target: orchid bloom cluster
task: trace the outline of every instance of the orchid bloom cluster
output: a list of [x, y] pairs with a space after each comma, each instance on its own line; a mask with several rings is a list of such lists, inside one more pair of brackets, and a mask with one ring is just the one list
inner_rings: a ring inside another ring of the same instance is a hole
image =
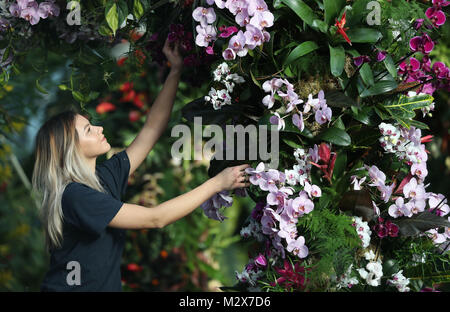
[[368, 285], [376, 287], [381, 285], [381, 278], [383, 275], [382, 266], [382, 262], [380, 258], [377, 258], [373, 251], [370, 250], [365, 252], [364, 257], [368, 262], [364, 268], [357, 269], [357, 270], [361, 277], [365, 280]]
[[394, 274], [392, 274], [392, 279], [388, 279], [387, 283], [392, 286], [396, 287], [399, 292], [409, 292], [410, 290], [411, 289], [407, 286], [410, 282], [411, 281], [402, 274], [403, 270], [400, 270], [400, 271]]
[[[412, 57], [400, 63], [398, 74], [402, 76], [404, 82], [419, 82], [422, 84], [417, 91], [432, 95], [438, 89], [444, 89], [450, 92], [450, 72], [448, 67], [442, 62], [436, 62], [431, 66], [431, 60], [429, 55], [435, 46], [435, 44], [428, 34], [424, 33], [422, 35], [413, 37], [408, 44], [412, 52], [419, 52], [423, 55], [420, 61], [416, 58]], [[433, 0], [433, 6], [427, 9], [425, 13], [432, 23], [434, 27], [440, 27], [445, 23], [446, 19], [444, 12], [440, 9], [450, 4], [450, 1], [442, 0]], [[417, 31], [422, 27], [424, 20], [420, 19], [415, 21], [414, 26]]]
[[[223, 191], [218, 193], [217, 193], [201, 205], [202, 208], [206, 216], [209, 218], [223, 222], [227, 218], [219, 211], [224, 207], [231, 207], [233, 203], [233, 198], [229, 191]], [[234, 192], [235, 195], [241, 197], [245, 197], [248, 195], [246, 189], [241, 188], [239, 189], [235, 189]]]
[[9, 10], [12, 16], [21, 18], [26, 20], [32, 25], [36, 25], [42, 17], [43, 20], [51, 16], [59, 16], [60, 12], [59, 5], [55, 4], [55, 0], [50, 0], [39, 3], [33, 0], [17, 0], [16, 2], [10, 5]]
[[[278, 130], [281, 130], [285, 128], [285, 122], [284, 120], [288, 115], [281, 117], [279, 112], [288, 113], [294, 112], [292, 115], [292, 122], [300, 131], [304, 131], [304, 115], [307, 119], [313, 112], [315, 117], [316, 122], [321, 125], [331, 121], [332, 111], [327, 105], [323, 90], [320, 91], [317, 98], [313, 98], [313, 94], [309, 94], [307, 102], [304, 105], [302, 111], [297, 108], [297, 105], [305, 102], [299, 98], [298, 94], [294, 91], [294, 87], [287, 79], [273, 78], [273, 79], [265, 81], [262, 86], [263, 90], [267, 93], [271, 93], [263, 97], [262, 104], [269, 109], [271, 109], [275, 103], [275, 94], [282, 98], [282, 101], [287, 105], [278, 111], [269, 119], [272, 124], [278, 125]], [[286, 91], [281, 90], [284, 85], [286, 90]]]
[[[243, 0], [239, 1], [229, 0], [205, 0], [209, 6], [215, 4], [220, 9], [226, 8], [234, 15], [236, 24], [241, 27], [245, 27], [245, 31], [240, 30], [234, 26], [227, 27], [223, 26], [219, 28], [221, 38], [227, 38], [236, 33], [236, 35], [232, 36], [228, 43], [228, 47], [223, 51], [222, 55], [225, 60], [234, 60], [236, 56], [243, 57], [247, 54], [249, 49], [252, 50], [270, 40], [270, 34], [265, 29], [273, 26], [274, 16], [268, 9], [267, 4], [262, 0]], [[217, 39], [217, 29], [212, 25], [216, 20], [216, 14], [213, 7], [203, 8], [205, 7], [197, 7], [192, 14], [194, 20], [200, 23], [196, 28], [197, 33], [196, 40], [197, 46], [206, 47], [207, 54], [214, 54], [213, 48], [214, 43]]]
[[204, 97], [205, 101], [212, 103], [215, 110], [221, 109], [223, 105], [232, 105], [232, 99], [231, 94], [234, 90], [235, 84], [241, 84], [245, 82], [244, 78], [235, 73], [231, 73], [228, 63], [224, 62], [217, 66], [213, 73], [214, 75], [214, 80], [221, 83], [225, 85], [226, 89], [216, 90], [212, 86], [207, 96]]
[[[396, 188], [395, 182], [390, 185], [386, 185], [386, 175], [376, 166], [364, 166], [368, 171], [370, 182], [369, 186], [378, 188], [380, 194], [380, 198], [384, 203], [388, 203], [391, 199], [393, 203], [388, 206], [388, 215], [394, 219], [402, 217], [406, 217], [410, 218], [417, 214], [424, 212], [428, 204], [428, 211], [433, 212], [439, 216], [445, 216], [450, 213], [450, 208], [444, 195], [427, 192], [424, 184], [424, 180], [428, 173], [426, 163], [428, 158], [424, 143], [430, 141], [433, 136], [428, 136], [422, 137], [421, 130], [412, 126], [408, 129], [390, 124], [384, 123], [380, 123], [379, 128], [382, 135], [379, 140], [381, 145], [386, 153], [392, 153], [400, 160], [404, 161], [410, 168], [408, 175], [404, 178]], [[379, 238], [388, 236], [395, 237], [398, 235], [398, 226], [393, 223], [389, 220], [385, 221], [380, 215], [379, 208], [372, 201], [379, 223], [373, 227]], [[444, 233], [438, 233], [436, 228], [425, 232], [432, 239], [435, 244], [440, 245], [450, 238], [449, 234], [450, 230], [447, 226]], [[361, 189], [361, 184], [365, 182], [366, 177], [361, 178], [359, 182], [356, 176], [352, 176], [352, 181], [355, 190]]]

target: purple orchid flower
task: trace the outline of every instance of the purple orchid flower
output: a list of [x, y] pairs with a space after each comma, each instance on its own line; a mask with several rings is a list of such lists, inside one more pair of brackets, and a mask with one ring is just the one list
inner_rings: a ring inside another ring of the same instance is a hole
[[441, 26], [445, 23], [446, 19], [445, 13], [443, 11], [439, 10], [438, 11], [435, 7], [431, 7], [426, 10], [425, 14], [435, 27], [437, 27]]
[[424, 23], [424, 19], [416, 19], [413, 24], [413, 28], [416, 30], [420, 29], [420, 28], [423, 24]]
[[353, 57], [353, 58], [355, 66], [359, 67], [360, 66], [365, 63], [367, 63], [371, 61], [370, 57], [366, 55], [359, 55], [361, 56]]
[[278, 206], [277, 213], [281, 213], [278, 211], [283, 209], [285, 204], [285, 200], [289, 197], [288, 196], [293, 194], [293, 189], [290, 187], [281, 187], [280, 189], [275, 191], [271, 191], [267, 196], [266, 200], [269, 205], [276, 205]]
[[446, 77], [447, 77], [449, 70], [444, 63], [440, 62], [435, 62], [433, 65], [432, 70], [435, 74], [437, 78], [442, 79]]
[[303, 131], [305, 127], [303, 119], [303, 114], [301, 112], [298, 114], [294, 114], [292, 117], [292, 123], [301, 131]]
[[401, 75], [408, 74], [406, 75], [411, 75], [418, 71], [420, 69], [421, 65], [421, 64], [416, 58], [412, 57], [409, 59], [409, 63], [408, 65], [406, 61], [401, 62], [399, 65], [399, 69], [398, 74]]
[[383, 61], [386, 57], [387, 53], [387, 51], [378, 51], [376, 58], [376, 61], [379, 62]]
[[267, 266], [267, 261], [264, 255], [263, 254], [259, 254], [255, 259], [255, 264], [258, 266], [263, 267]]
[[323, 105], [321, 105], [319, 109], [316, 111], [315, 116], [315, 121], [320, 124], [323, 124], [327, 122], [327, 121], [331, 121], [332, 114], [332, 110], [325, 104]]
[[414, 37], [410, 40], [410, 49], [415, 52], [419, 51], [423, 53], [424, 54], [428, 54], [432, 51], [434, 47], [434, 43], [428, 34], [423, 34], [422, 36], [418, 36]]
[[307, 257], [308, 253], [308, 249], [306, 245], [305, 247], [305, 240], [303, 236], [299, 236], [297, 239], [290, 242], [287, 247], [287, 251], [292, 252], [292, 253], [300, 258], [304, 258]]

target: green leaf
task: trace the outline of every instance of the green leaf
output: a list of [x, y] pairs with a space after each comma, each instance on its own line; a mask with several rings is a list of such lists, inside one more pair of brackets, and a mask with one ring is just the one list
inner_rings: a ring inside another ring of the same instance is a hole
[[354, 119], [357, 120], [363, 124], [370, 126], [374, 126], [376, 123], [375, 117], [375, 113], [373, 107], [367, 106], [365, 106], [360, 108], [354, 107], [352, 107], [352, 114]]
[[124, 0], [120, 0], [117, 2], [118, 22], [119, 27], [121, 26], [123, 22], [127, 19], [128, 13], [128, 6], [126, 1]]
[[333, 46], [329, 45], [330, 55], [330, 66], [331, 72], [335, 77], [339, 77], [342, 73], [344, 68], [345, 62], [345, 52], [344, 48], [340, 45], [336, 47], [331, 47]]
[[[374, 86], [374, 78], [372, 70], [369, 64], [368, 63], [364, 63], [359, 70], [359, 74], [366, 85]], [[349, 49], [351, 50], [346, 51], [354, 57], [360, 56], [360, 54], [357, 50], [353, 49]]]
[[86, 102], [84, 97], [82, 93], [78, 91], [72, 91], [72, 94], [76, 101], [77, 100], [79, 102]]
[[317, 30], [321, 31], [321, 32], [326, 34], [327, 33], [329, 28], [328, 24], [321, 20], [315, 19], [314, 19], [311, 25], [312, 28]]
[[374, 216], [374, 210], [372, 205], [371, 196], [370, 192], [365, 189], [361, 190], [354, 190], [346, 192], [339, 203], [339, 209], [343, 211], [349, 211], [353, 215], [359, 216], [363, 218], [363, 220], [367, 222], [372, 220]]
[[434, 213], [427, 211], [422, 212], [422, 213], [415, 215], [410, 218], [403, 218], [395, 220], [395, 224], [399, 227], [399, 231], [402, 236], [413, 236], [424, 232], [431, 229], [441, 227], [450, 227], [450, 222], [446, 218], [439, 216]]
[[285, 4], [295, 12], [304, 22], [310, 26], [312, 26], [314, 20], [318, 18], [316, 14], [314, 12], [304, 1], [298, 0], [283, 0], [281, 1]]
[[249, 70], [252, 80], [255, 84], [256, 85], [260, 88], [262, 88], [261, 83], [260, 85], [259, 80], [258, 82], [253, 74], [252, 70], [250, 68]]
[[371, 28], [353, 28], [355, 29], [350, 29], [346, 32], [349, 38], [352, 43], [374, 43], [376, 42], [383, 37], [381, 33], [381, 32]]
[[295, 149], [297, 148], [301, 148], [303, 147], [299, 138], [296, 139], [291, 136], [285, 136], [284, 134], [281, 140], [285, 143], [291, 147]]
[[119, 26], [119, 16], [117, 8], [116, 3], [112, 2], [108, 2], [108, 3], [105, 9], [105, 17], [109, 27], [110, 27], [113, 32], [114, 36]]
[[347, 156], [345, 152], [342, 152], [338, 153], [336, 158], [335, 165], [333, 172], [333, 179], [335, 180], [340, 179], [343, 175], [345, 171], [345, 169], [347, 165]]
[[349, 146], [351, 143], [351, 138], [346, 131], [343, 130], [336, 127], [330, 127], [332, 128], [328, 128], [317, 136], [317, 139], [322, 140], [341, 146]]
[[323, 2], [325, 13], [325, 22], [329, 25], [334, 24], [334, 20], [338, 17], [340, 12], [344, 6], [345, 6], [346, 2], [345, 0], [323, 0]]
[[38, 78], [35, 83], [36, 87], [40, 92], [44, 94], [48, 94], [48, 91], [43, 88], [40, 84]]
[[434, 100], [433, 96], [426, 94], [422, 94], [411, 97], [404, 95], [400, 95], [397, 102], [392, 101], [380, 107], [388, 113], [395, 119], [404, 127], [409, 128], [412, 126], [423, 129], [427, 129], [429, 127], [427, 125], [418, 121], [412, 120], [415, 116], [415, 110], [423, 108], [429, 106]]
[[324, 91], [324, 96], [327, 102], [327, 105], [333, 107], [339, 107], [341, 108], [354, 106], [358, 106], [358, 104], [351, 98], [346, 95], [340, 91], [334, 90]]
[[398, 85], [396, 81], [390, 80], [383, 80], [378, 82], [371, 87], [363, 91], [360, 95], [361, 97], [365, 97], [377, 95], [389, 92], [397, 88]]
[[142, 16], [144, 12], [144, 9], [140, 0], [134, 0], [133, 9], [133, 14], [136, 19], [140, 19]]
[[315, 42], [311, 41], [306, 41], [297, 46], [288, 56], [284, 64], [284, 66], [288, 65], [302, 56], [303, 56], [319, 48], [317, 44]]
[[386, 68], [391, 75], [392, 77], [397, 78], [397, 68], [394, 63], [391, 56], [388, 54], [387, 53], [385, 60], [384, 58], [383, 62]]
[[59, 85], [58, 84], [59, 89], [64, 91], [69, 90], [69, 87], [67, 85], [63, 84]]

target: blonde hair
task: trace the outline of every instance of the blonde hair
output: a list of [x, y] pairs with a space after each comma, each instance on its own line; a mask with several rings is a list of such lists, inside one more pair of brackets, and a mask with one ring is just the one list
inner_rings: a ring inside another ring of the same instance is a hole
[[84, 157], [79, 151], [79, 137], [75, 125], [75, 120], [77, 112], [70, 110], [57, 114], [44, 123], [38, 132], [36, 137], [35, 148], [35, 162], [32, 177], [32, 185], [34, 194], [38, 196], [40, 205], [39, 210], [39, 215], [44, 228], [46, 245], [47, 249], [58, 248], [62, 247], [63, 235], [63, 214], [61, 200], [66, 186], [71, 182], [75, 182], [82, 183], [96, 190], [106, 193], [106, 190], [102, 186], [97, 175], [88, 167]]

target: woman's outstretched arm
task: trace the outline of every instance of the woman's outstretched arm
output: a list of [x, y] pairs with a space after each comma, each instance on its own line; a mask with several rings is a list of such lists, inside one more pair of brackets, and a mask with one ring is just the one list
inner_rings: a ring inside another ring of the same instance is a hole
[[162, 89], [155, 100], [146, 116], [146, 121], [143, 127], [131, 144], [127, 147], [126, 151], [130, 162], [130, 175], [136, 170], [146, 157], [166, 128], [171, 115], [176, 94], [182, 70], [182, 59], [178, 51], [178, 44], [176, 44], [174, 49], [170, 51], [168, 41], [167, 39], [163, 51], [171, 64], [171, 69], [167, 77]]
[[246, 164], [238, 166], [230, 167], [225, 169], [217, 175], [194, 189], [186, 193], [151, 208], [146, 207], [133, 204], [124, 203], [118, 212], [108, 226], [125, 229], [138, 229], [161, 228], [176, 221], [189, 214], [215, 194], [224, 190], [247, 187], [251, 184], [244, 179], [243, 171], [250, 166]]

